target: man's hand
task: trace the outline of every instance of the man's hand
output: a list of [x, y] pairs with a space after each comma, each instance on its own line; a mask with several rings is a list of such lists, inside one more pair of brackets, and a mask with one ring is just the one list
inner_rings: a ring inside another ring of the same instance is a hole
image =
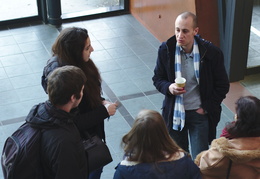
[[206, 114], [203, 108], [200, 108], [196, 110], [197, 113], [202, 115]]
[[186, 90], [182, 87], [178, 87], [176, 83], [172, 83], [169, 87], [169, 90], [171, 94], [176, 95], [180, 95], [186, 92]]

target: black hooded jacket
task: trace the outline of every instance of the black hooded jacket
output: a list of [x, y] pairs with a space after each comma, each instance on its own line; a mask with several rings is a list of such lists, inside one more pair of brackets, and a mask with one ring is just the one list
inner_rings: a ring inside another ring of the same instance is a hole
[[[194, 36], [198, 44], [200, 56], [200, 70], [199, 68], [200, 78], [199, 89], [201, 100], [201, 107], [209, 113], [207, 113], [209, 120], [209, 145], [212, 140], [216, 138], [216, 128], [220, 120], [221, 108], [221, 103], [226, 96], [229, 90], [229, 82], [227, 74], [224, 65], [224, 59], [222, 51], [210, 42], [203, 39], [198, 36]], [[162, 108], [163, 112], [162, 113], [168, 129], [169, 131], [172, 127], [173, 112], [175, 101], [175, 95], [172, 95], [169, 91], [169, 86], [174, 83], [175, 77], [175, 71], [174, 67], [175, 63], [175, 59], [176, 37], [174, 36], [162, 43], [159, 49], [158, 53], [158, 57], [156, 66], [154, 70], [153, 83], [158, 91], [165, 95], [165, 97]]]
[[43, 172], [43, 178], [54, 179], [70, 179], [75, 178], [80, 179], [84, 179], [88, 178], [87, 161], [80, 135], [74, 123], [75, 114], [65, 112], [65, 111], [56, 108], [48, 101], [44, 102], [46, 103], [41, 103], [33, 107], [28, 115], [26, 119], [27, 122], [36, 127], [42, 129], [41, 146], [41, 161]]

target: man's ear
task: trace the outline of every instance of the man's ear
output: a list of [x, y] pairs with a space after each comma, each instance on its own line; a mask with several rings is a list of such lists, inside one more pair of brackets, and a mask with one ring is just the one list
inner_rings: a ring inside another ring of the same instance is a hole
[[196, 27], [194, 30], [194, 35], [197, 35], [199, 31], [199, 27]]
[[76, 99], [75, 95], [72, 95], [70, 99], [70, 100], [73, 104], [77, 99]]

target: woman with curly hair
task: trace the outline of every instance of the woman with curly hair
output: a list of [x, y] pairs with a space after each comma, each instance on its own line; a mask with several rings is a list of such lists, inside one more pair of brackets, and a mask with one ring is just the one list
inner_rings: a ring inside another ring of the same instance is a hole
[[212, 144], [210, 149], [199, 154], [196, 158], [195, 162], [199, 167], [202, 174], [203, 178], [208, 179], [230, 178], [231, 179], [260, 179], [260, 100], [253, 96], [245, 96], [239, 98], [236, 103], [236, 110], [235, 121], [227, 125], [223, 131], [220, 138], [213, 140]]

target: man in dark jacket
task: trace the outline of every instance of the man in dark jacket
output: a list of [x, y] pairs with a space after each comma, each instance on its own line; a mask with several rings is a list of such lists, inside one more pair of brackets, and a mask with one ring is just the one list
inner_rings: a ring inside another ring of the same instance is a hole
[[[189, 152], [189, 145], [188, 138], [190, 138], [191, 152], [193, 159], [202, 151], [208, 149], [208, 145], [212, 140], [216, 138], [216, 128], [220, 119], [221, 109], [221, 103], [225, 97], [229, 90], [229, 80], [224, 65], [224, 61], [223, 54], [220, 49], [215, 46], [211, 43], [203, 39], [198, 36], [197, 17], [192, 13], [188, 12], [184, 12], [177, 17], [175, 23], [175, 35], [162, 44], [159, 48], [157, 62], [154, 72], [153, 81], [155, 86], [165, 97], [162, 108], [162, 114], [170, 134], [180, 147]], [[186, 87], [178, 87], [175, 81], [176, 77], [184, 77], [186, 80]]]
[[76, 112], [76, 108], [82, 99], [84, 86], [86, 82], [86, 78], [82, 70], [74, 66], [65, 66], [55, 69], [48, 77], [48, 89], [49, 100], [44, 103], [41, 103], [33, 107], [26, 119], [27, 122], [39, 128], [42, 128], [41, 147], [41, 161], [43, 173], [43, 178], [54, 179], [70, 179], [74, 178], [81, 179], [88, 179], [88, 168], [87, 161], [80, 135], [74, 123]]

